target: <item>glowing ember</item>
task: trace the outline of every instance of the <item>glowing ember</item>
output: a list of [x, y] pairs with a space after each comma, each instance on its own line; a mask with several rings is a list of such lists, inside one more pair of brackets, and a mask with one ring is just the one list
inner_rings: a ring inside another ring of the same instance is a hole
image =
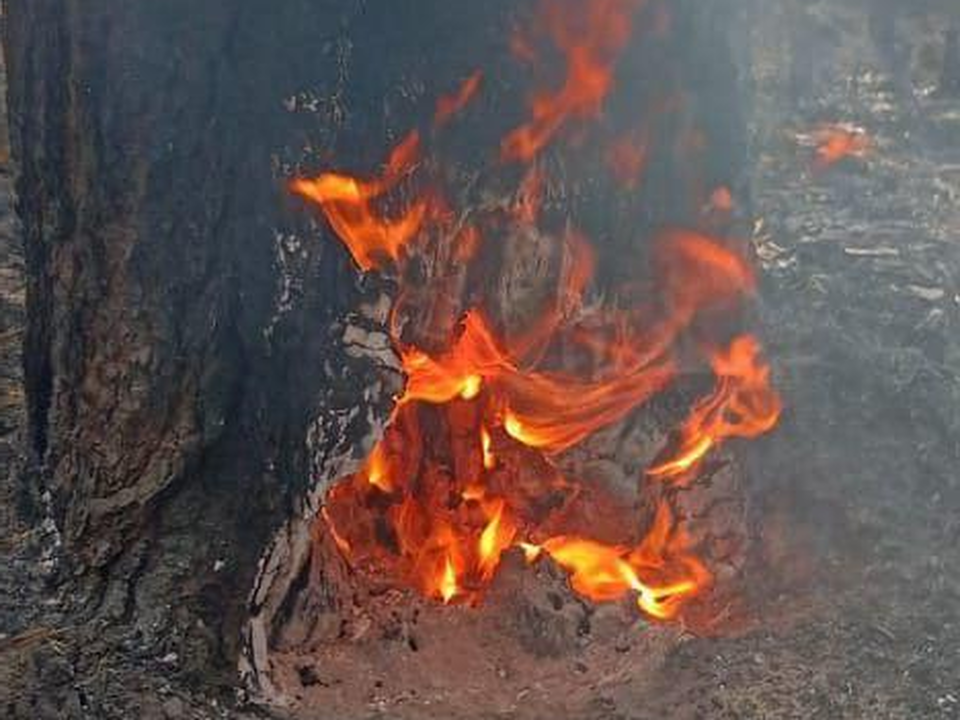
[[[366, 179], [330, 172], [291, 183], [294, 192], [316, 203], [361, 270], [389, 272], [399, 287], [390, 322], [391, 338], [407, 380], [384, 436], [357, 472], [329, 490], [320, 525], [355, 569], [394, 581], [443, 603], [476, 604], [494, 578], [506, 550], [520, 548], [529, 563], [551, 561], [568, 572], [572, 590], [598, 603], [633, 598], [641, 611], [659, 620], [675, 617], [685, 603], [710, 585], [711, 577], [665, 498], [646, 527], [637, 524], [633, 508], [605, 488], [593, 488], [561, 472], [558, 456], [622, 420], [674, 381], [684, 356], [678, 347], [699, 348], [717, 380], [713, 392], [694, 406], [688, 418], [643, 481], [685, 482], [693, 477], [704, 458], [727, 439], [756, 437], [774, 427], [782, 410], [757, 340], [746, 334], [718, 347], [702, 331], [707, 319], [738, 308], [757, 288], [754, 270], [737, 244], [694, 229], [661, 229], [651, 235], [651, 306], [632, 310], [600, 302], [601, 292], [592, 293], [596, 263], [590, 240], [571, 225], [554, 235], [539, 226], [549, 163], [532, 161], [497, 212], [458, 215], [444, 205], [447, 175], [435, 171], [437, 158], [422, 159], [419, 135], [414, 131], [392, 151], [380, 176]], [[613, 84], [615, 66], [627, 44], [643, 0], [541, 0], [538, 17], [546, 39], [563, 56], [563, 82], [533, 95], [529, 120], [502, 138], [501, 159], [529, 163], [571, 124], [597, 120]], [[488, 292], [498, 279], [510, 281], [507, 247], [513, 234], [543, 249], [544, 266], [536, 268], [549, 292], [533, 307], [516, 311], [522, 322], [507, 323], [511, 293], [499, 301]], [[647, 131], [627, 135], [611, 166], [626, 188], [637, 188], [650, 150]], [[483, 76], [478, 71], [437, 104], [433, 125], [438, 134], [476, 97]], [[537, 33], [514, 36], [512, 49], [536, 70], [543, 70]], [[628, 528], [621, 533], [585, 537], [598, 508], [611, 508], [610, 528]], [[728, 189], [718, 188], [696, 206], [729, 213], [734, 202]], [[661, 12], [655, 31], [668, 32]]]

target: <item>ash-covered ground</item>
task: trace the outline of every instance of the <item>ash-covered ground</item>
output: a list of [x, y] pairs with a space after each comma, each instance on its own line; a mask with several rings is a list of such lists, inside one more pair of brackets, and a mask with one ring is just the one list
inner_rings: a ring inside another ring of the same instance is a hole
[[[960, 718], [960, 235], [960, 100], [944, 99], [918, 86], [922, 119], [909, 119], [865, 43], [831, 55], [830, 69], [801, 103], [789, 96], [776, 34], [757, 23], [754, 183], [757, 251], [765, 271], [760, 316], [788, 410], [776, 433], [741, 450], [750, 466], [761, 557], [746, 579], [744, 602], [710, 638], [686, 634], [648, 667], [649, 680], [635, 697], [606, 697], [600, 687], [591, 718]], [[12, 213], [12, 184], [6, 145], [0, 141], [0, 574], [0, 717], [236, 717], [241, 713], [177, 682], [162, 660], [139, 658], [135, 640], [94, 668], [75, 645], [83, 636], [67, 623], [54, 578], [56, 533], [43, 521], [42, 498], [27, 498], [34, 512], [20, 512], [17, 444], [23, 413], [18, 348], [23, 328], [22, 254], [16, 243]], [[868, 155], [816, 174], [796, 137], [823, 121], [861, 124], [873, 141]], [[360, 717], [388, 717], [372, 702]]]

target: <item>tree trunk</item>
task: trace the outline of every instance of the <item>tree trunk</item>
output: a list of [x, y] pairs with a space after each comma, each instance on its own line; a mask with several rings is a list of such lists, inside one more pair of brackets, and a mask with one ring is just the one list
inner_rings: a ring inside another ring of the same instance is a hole
[[[389, 373], [342, 343], [345, 317], [382, 291], [374, 277], [360, 281], [347, 256], [287, 193], [285, 178], [310, 166], [372, 167], [409, 128], [427, 123], [434, 99], [480, 66], [494, 79], [491, 94], [465, 132], [464, 166], [474, 165], [521, 116], [524, 94], [511, 79], [503, 43], [521, 6], [507, 0], [473, 3], [421, 0], [400, 12], [394, 0], [290, 0], [270, 4], [245, 0], [143, 2], [7, 0], [6, 38], [12, 139], [28, 276], [25, 373], [28, 419], [27, 452], [34, 470], [20, 479], [35, 499], [49, 492], [53, 518], [63, 543], [58, 586], [64, 594], [62, 622], [70, 628], [71, 678], [99, 676], [104, 662], [118, 673], [139, 667], [145, 688], [159, 667], [178, 680], [233, 686], [246, 604], [261, 552], [319, 478], [362, 456], [362, 441], [389, 410], [390, 387], [365, 395], [372, 379]], [[674, 36], [629, 69], [637, 89], [665, 74], [691, 99], [690, 118], [709, 141], [698, 181], [708, 187], [726, 185], [745, 197], [743, 99], [729, 44], [729, 4], [677, 1]], [[647, 225], [682, 221], [692, 214], [682, 162], [654, 167], [647, 199], [633, 211]], [[129, 712], [131, 685], [68, 702], [96, 702], [97, 717]], [[587, 198], [601, 219], [602, 194]], [[608, 272], [616, 273], [616, 256], [607, 256]]]

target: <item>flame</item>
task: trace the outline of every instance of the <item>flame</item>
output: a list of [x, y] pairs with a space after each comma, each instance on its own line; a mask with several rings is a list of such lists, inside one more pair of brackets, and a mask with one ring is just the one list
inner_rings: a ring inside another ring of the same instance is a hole
[[813, 165], [815, 171], [823, 171], [836, 164], [846, 158], [861, 158], [865, 156], [871, 147], [871, 140], [864, 129], [850, 124], [824, 124], [815, 130], [812, 136], [812, 142], [815, 146], [815, 153]]
[[457, 397], [473, 399], [482, 383], [491, 385], [507, 409], [504, 414], [504, 428], [510, 436], [528, 446], [558, 452], [569, 448], [600, 429], [615, 422], [663, 388], [673, 375], [674, 369], [669, 361], [640, 365], [609, 380], [585, 381], [571, 375], [520, 370], [496, 340], [488, 323], [481, 313], [472, 310], [463, 320], [461, 336], [448, 353], [434, 358], [416, 349], [404, 354], [403, 365], [409, 379], [402, 402], [418, 401], [444, 405]]
[[481, 390], [483, 381], [481, 375], [467, 375], [463, 380], [462, 387], [460, 391], [460, 397], [464, 400], [471, 400], [477, 397]]
[[376, 445], [368, 458], [366, 465], [366, 475], [369, 483], [386, 493], [392, 492], [394, 488], [389, 473], [388, 458], [382, 441]]
[[508, 408], [504, 416], [504, 429], [511, 437], [527, 446], [553, 452], [559, 452], [568, 449], [599, 430], [620, 420], [663, 388], [674, 375], [674, 367], [668, 360], [652, 366], [637, 368], [633, 371], [608, 380], [584, 381], [562, 374], [533, 373], [505, 375], [500, 380], [504, 387]]
[[442, 97], [438, 100], [434, 117], [434, 126], [439, 128], [446, 124], [469, 104], [479, 90], [484, 74], [478, 70], [466, 79], [454, 93]]
[[561, 536], [547, 540], [543, 545], [543, 550], [556, 562], [571, 574], [570, 580], [574, 590], [584, 596], [599, 602], [617, 600], [631, 589], [635, 575], [624, 557], [628, 552], [626, 548], [615, 546], [608, 546], [594, 541], [580, 538], [569, 538]]
[[480, 537], [478, 546], [479, 558], [479, 568], [483, 579], [488, 580], [492, 578], [499, 564], [502, 553], [512, 545], [517, 530], [514, 524], [505, 516], [506, 502], [500, 498], [492, 504], [492, 514]]
[[524, 554], [527, 563], [531, 564], [540, 558], [543, 552], [543, 548], [541, 546], [527, 542], [520, 542], [518, 545]]
[[445, 604], [449, 604], [452, 599], [459, 593], [459, 587], [457, 581], [457, 577], [453, 562], [450, 556], [447, 556], [445, 561], [443, 575], [439, 587], [440, 595]]
[[346, 245], [358, 266], [365, 271], [381, 268], [385, 259], [398, 261], [401, 250], [419, 233], [427, 214], [429, 203], [423, 199], [415, 201], [397, 218], [386, 218], [375, 208], [374, 202], [390, 192], [413, 167], [419, 156], [419, 134], [413, 131], [392, 152], [382, 176], [365, 181], [351, 176], [334, 173], [325, 173], [313, 179], [296, 179], [291, 184], [292, 191], [318, 204], [333, 230]]
[[742, 253], [714, 238], [691, 230], [673, 229], [662, 232], [656, 240], [656, 259], [666, 301], [672, 308], [672, 320], [678, 326], [686, 326], [697, 313], [707, 308], [728, 305], [756, 291], [756, 278], [754, 269]]
[[715, 445], [715, 439], [706, 433], [699, 437], [695, 437], [686, 443], [676, 458], [664, 461], [647, 471], [648, 475], [655, 477], [671, 477], [683, 474], [698, 464], [703, 458]]
[[[538, 0], [544, 35], [531, 30], [513, 35], [512, 52], [541, 77], [550, 72], [552, 57], [539, 54], [546, 39], [562, 56], [560, 83], [542, 87], [531, 97], [529, 118], [501, 140], [501, 160], [531, 163], [508, 187], [504, 200], [461, 212], [443, 200], [455, 173], [441, 172], [434, 156], [421, 163], [420, 135], [415, 130], [393, 149], [379, 174], [366, 178], [335, 172], [293, 181], [291, 190], [317, 204], [362, 271], [391, 269], [398, 290], [387, 324], [407, 382], [384, 434], [359, 470], [330, 488], [317, 522], [357, 572], [373, 573], [445, 604], [475, 604], [493, 579], [507, 550], [519, 547], [529, 563], [551, 560], [567, 573], [572, 590], [598, 603], [632, 598], [641, 612], [662, 621], [676, 617], [686, 602], [709, 587], [713, 579], [671, 507], [675, 493], [667, 489], [647, 527], [637, 523], [632, 506], [608, 489], [563, 474], [555, 455], [575, 448], [590, 436], [621, 421], [676, 379], [682, 348], [701, 347], [717, 381], [710, 395], [698, 402], [643, 481], [687, 482], [707, 455], [730, 437], [757, 437], [775, 427], [782, 409], [756, 339], [746, 333], [724, 346], [707, 346], [707, 322], [741, 306], [756, 290], [757, 280], [745, 246], [691, 228], [668, 228], [642, 236], [651, 242], [653, 279], [611, 288], [595, 281], [596, 258], [591, 240], [567, 222], [566, 231], [539, 227], [553, 163], [536, 156], [570, 128], [599, 118], [643, 0]], [[544, 276], [551, 285], [518, 322], [503, 306], [514, 298], [485, 293], [511, 277], [499, 277], [498, 234], [507, 229], [545, 249]], [[641, 126], [599, 149], [624, 189], [637, 188], [651, 150], [650, 117]], [[434, 130], [442, 129], [477, 96], [484, 76], [479, 69], [435, 105]], [[731, 191], [720, 186], [703, 205], [705, 221], [733, 210]], [[708, 138], [695, 127], [684, 135], [681, 150], [694, 153]], [[654, 16], [653, 34], [670, 32], [668, 14]], [[621, 308], [635, 297], [635, 287], [650, 294], [641, 307]], [[680, 101], [672, 96], [658, 104], [667, 113]], [[593, 533], [595, 517], [605, 520]]]
[[485, 426], [481, 426], [481, 448], [483, 456], [483, 465], [486, 470], [493, 470], [496, 466], [496, 457], [492, 450], [492, 440], [489, 432]]
[[650, 616], [664, 620], [674, 617], [683, 603], [707, 587], [711, 580], [710, 574], [696, 558], [684, 550], [682, 534], [671, 540], [670, 536], [673, 520], [666, 503], [662, 503], [656, 515], [653, 527], [638, 548], [632, 552], [627, 548], [576, 537], [552, 537], [537, 549], [547, 553], [554, 561], [570, 573], [571, 586], [580, 594], [598, 602], [617, 601], [630, 592], [636, 593], [638, 607]]
[[531, 161], [571, 119], [587, 120], [598, 116], [613, 84], [614, 67], [630, 38], [633, 12], [642, 4], [641, 0], [541, 0], [538, 15], [552, 42], [565, 58], [565, 78], [558, 89], [539, 91], [531, 100], [531, 119], [506, 136], [501, 144], [501, 156], [504, 161]]
[[745, 335], [735, 339], [726, 350], [715, 351], [710, 360], [718, 382], [711, 395], [696, 405], [681, 430], [681, 443], [672, 456], [647, 470], [650, 476], [660, 478], [675, 478], [681, 476], [693, 467], [714, 447], [730, 437], [752, 438], [768, 432], [775, 427], [780, 417], [782, 406], [779, 396], [773, 389], [770, 380], [770, 367], [762, 360], [759, 342], [753, 336]]
[[408, 377], [403, 402], [418, 401], [436, 404], [447, 403], [458, 397], [469, 400], [477, 396], [486, 378], [494, 377], [511, 365], [506, 353], [501, 347], [483, 315], [478, 311], [471, 311], [463, 318], [460, 335], [453, 347], [444, 354], [433, 357], [415, 347], [406, 348], [401, 354], [402, 365]]

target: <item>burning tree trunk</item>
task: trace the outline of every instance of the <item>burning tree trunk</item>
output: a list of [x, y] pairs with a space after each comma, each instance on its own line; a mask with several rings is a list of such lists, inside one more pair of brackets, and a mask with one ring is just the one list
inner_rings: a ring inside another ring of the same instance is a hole
[[[535, 16], [537, 3], [423, 1], [415, 14], [398, 15], [392, 2], [290, 2], [270, 9], [251, 1], [64, 7], [49, 0], [9, 0], [7, 29], [12, 127], [29, 274], [26, 364], [30, 435], [39, 491], [50, 491], [69, 569], [85, 599], [73, 611], [77, 626], [90, 621], [82, 667], [96, 665], [96, 654], [135, 635], [150, 653], [175, 655], [181, 671], [208, 680], [212, 667], [232, 673], [256, 563], [267, 547], [267, 562], [253, 597], [262, 633], [250, 642], [268, 645], [304, 599], [290, 592], [309, 572], [319, 500], [331, 483], [358, 466], [386, 419], [402, 383], [388, 333], [387, 313], [399, 279], [357, 274], [349, 257], [289, 193], [288, 178], [309, 170], [373, 167], [393, 144], [398, 168], [409, 161], [400, 140], [419, 127], [422, 142], [458, 158], [445, 172], [459, 181], [458, 204], [474, 214], [504, 202], [521, 172], [488, 183], [489, 159], [499, 148], [506, 163], [541, 151], [555, 133], [578, 133], [558, 118], [540, 118], [527, 133], [509, 134], [524, 123], [527, 88], [504, 39], [513, 37], [521, 68], [525, 50], [513, 30]], [[612, 143], [597, 156], [543, 152], [538, 164], [550, 178], [542, 201], [553, 219], [582, 218], [588, 234], [605, 238], [597, 276], [622, 284], [638, 265], [622, 258], [650, 255], [636, 240], [669, 225], [727, 234], [747, 206], [741, 97], [725, 26], [734, 16], [727, 3], [601, 1], [597, 12], [637, 12], [644, 40], [629, 35], [599, 50], [628, 91], [576, 111], [593, 118], [603, 107]], [[532, 305], [543, 300], [537, 276], [544, 258], [561, 274], [561, 257], [536, 257], [537, 236], [527, 233], [506, 242], [500, 263], [517, 268], [496, 281], [509, 285], [499, 321], [505, 333], [525, 287]], [[419, 348], [442, 355], [458, 314], [433, 302], [421, 305]], [[387, 236], [371, 256], [355, 250], [353, 260], [366, 271], [401, 253]], [[468, 114], [455, 115], [473, 94], [465, 80], [481, 69], [485, 87]], [[467, 281], [453, 272], [445, 296], [458, 301]], [[118, 620], [105, 635], [93, 630], [97, 618]], [[347, 217], [325, 216], [341, 237]], [[449, 136], [431, 129], [456, 122]]]

